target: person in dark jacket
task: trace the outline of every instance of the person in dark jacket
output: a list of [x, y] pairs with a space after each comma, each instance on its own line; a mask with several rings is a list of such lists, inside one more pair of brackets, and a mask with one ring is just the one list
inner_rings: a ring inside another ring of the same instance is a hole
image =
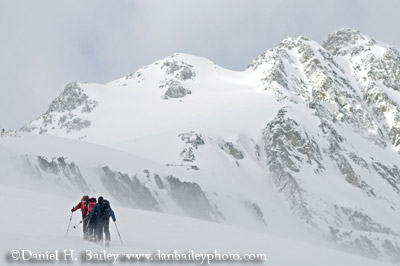
[[76, 210], [81, 209], [83, 226], [83, 239], [86, 240], [88, 239], [88, 225], [89, 219], [88, 214], [88, 204], [89, 196], [85, 195], [86, 196], [83, 196], [81, 200], [75, 207], [71, 209], [71, 212], [75, 212]]
[[105, 245], [109, 247], [110, 237], [109, 225], [109, 221], [110, 215], [115, 223], [116, 220], [115, 215], [110, 205], [110, 203], [101, 196], [98, 199], [98, 203], [94, 206], [93, 210], [92, 210], [89, 215], [91, 220], [94, 216], [96, 218], [97, 228], [97, 241], [98, 243], [103, 244], [103, 231], [105, 235]]

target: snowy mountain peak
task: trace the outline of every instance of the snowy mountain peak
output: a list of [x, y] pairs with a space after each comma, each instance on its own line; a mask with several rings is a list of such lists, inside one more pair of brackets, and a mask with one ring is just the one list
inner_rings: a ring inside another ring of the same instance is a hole
[[[202, 70], [214, 67], [214, 63], [208, 59], [203, 57], [191, 55], [183, 53], [175, 53], [155, 62], [144, 68], [155, 68], [165, 70], [164, 75], [174, 75], [176, 71], [180, 70], [186, 72], [190, 70], [194, 71], [195, 70]], [[184, 73], [179, 79], [184, 80], [192, 78], [190, 74], [186, 77]], [[178, 76], [175, 77], [179, 78]]]
[[334, 55], [338, 55], [353, 54], [357, 53], [361, 50], [365, 49], [367, 45], [368, 46], [374, 45], [377, 42], [368, 36], [361, 34], [358, 30], [346, 28], [343, 28], [329, 35], [328, 36], [327, 40], [323, 42], [323, 46]]
[[279, 45], [279, 47], [286, 48], [290, 50], [305, 44], [306, 43], [311, 42], [311, 40], [303, 36], [299, 36], [295, 37], [289, 37], [284, 39]]
[[22, 131], [42, 133], [49, 133], [50, 128], [54, 128], [55, 123], [66, 132], [77, 131], [81, 130], [90, 126], [91, 122], [80, 117], [80, 114], [89, 113], [98, 107], [99, 103], [97, 101], [89, 99], [89, 96], [85, 93], [80, 84], [74, 82], [66, 85], [65, 89], [63, 91], [50, 105], [46, 113], [45, 113], [38, 119], [25, 126], [21, 129]]

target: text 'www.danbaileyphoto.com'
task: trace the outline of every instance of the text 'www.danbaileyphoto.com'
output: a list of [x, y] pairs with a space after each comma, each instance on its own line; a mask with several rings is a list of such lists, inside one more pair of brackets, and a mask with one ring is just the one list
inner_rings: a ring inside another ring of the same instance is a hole
[[72, 262], [76, 261], [87, 262], [107, 262], [111, 263], [122, 262], [176, 262], [183, 262], [198, 263], [204, 265], [209, 265], [215, 262], [237, 262], [246, 263], [267, 261], [267, 254], [263, 253], [259, 254], [251, 254], [221, 253], [216, 250], [206, 253], [197, 253], [193, 250], [185, 252], [179, 252], [176, 250], [168, 253], [164, 253], [160, 249], [153, 253], [114, 253], [104, 250], [95, 252], [91, 250], [78, 251], [72, 250], [58, 250], [39, 252], [34, 252], [30, 250], [20, 249], [22, 250], [13, 250], [9, 253], [8, 260], [10, 262], [53, 262], [67, 261]]

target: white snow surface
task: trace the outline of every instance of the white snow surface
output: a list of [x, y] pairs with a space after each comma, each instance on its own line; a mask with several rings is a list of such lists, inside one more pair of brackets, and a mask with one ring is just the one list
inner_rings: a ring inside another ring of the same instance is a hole
[[[3, 217], [0, 232], [2, 242], [0, 249], [4, 259], [2, 265], [24, 264], [45, 265], [64, 263], [62, 255], [65, 250], [73, 250], [76, 260], [69, 265], [87, 265], [88, 261], [81, 256], [88, 250], [93, 254], [101, 254], [105, 252], [109, 254], [119, 254], [115, 263], [107, 261], [92, 261], [94, 265], [101, 264], [125, 265], [132, 262], [124, 262], [121, 257], [125, 254], [141, 254], [146, 253], [153, 254], [159, 252], [166, 254], [176, 251], [181, 254], [192, 250], [198, 254], [207, 254], [216, 250], [221, 254], [235, 253], [240, 255], [247, 254], [267, 254], [267, 261], [254, 263], [246, 263], [242, 265], [300, 265], [317, 266], [324, 265], [328, 266], [347, 265], [379, 266], [387, 264], [346, 253], [325, 246], [288, 239], [262, 232], [202, 221], [196, 219], [124, 208], [117, 205], [112, 205], [117, 217], [117, 223], [124, 246], [120, 241], [114, 224], [110, 223], [111, 239], [111, 244], [108, 248], [100, 246], [82, 239], [81, 225], [74, 230], [73, 226], [78, 224], [81, 219], [79, 211], [73, 214], [67, 238], [66, 233], [70, 216], [69, 207], [76, 202], [72, 198], [52, 193], [36, 192], [29, 189], [15, 187], [2, 184], [0, 188], [0, 199], [4, 204], [3, 210], [7, 217]], [[8, 257], [13, 250], [28, 250], [35, 254], [41, 254], [59, 252], [59, 261], [35, 261], [31, 260], [18, 263]], [[182, 265], [182, 262], [166, 262], [165, 265]], [[211, 262], [211, 265], [221, 265], [221, 262]], [[137, 265], [149, 263], [135, 261]]]

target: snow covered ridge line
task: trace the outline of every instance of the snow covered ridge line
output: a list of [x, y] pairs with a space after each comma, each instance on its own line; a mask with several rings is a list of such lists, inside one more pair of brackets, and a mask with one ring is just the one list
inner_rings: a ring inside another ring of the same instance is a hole
[[250, 263], [267, 261], [267, 254], [240, 254], [229, 252], [231, 253], [221, 253], [216, 250], [209, 253], [199, 253], [192, 250], [183, 253], [176, 250], [168, 253], [158, 250], [153, 253], [126, 253], [122, 254], [109, 252], [105, 250], [101, 251], [95, 251], [86, 249], [86, 250], [79, 252], [72, 250], [61, 250], [47, 251], [40, 253], [36, 253], [29, 250], [12, 250], [8, 256], [9, 262], [58, 262], [62, 261], [87, 263], [88, 262], [109, 262], [113, 264], [117, 262], [143, 262], [150, 261], [155, 263], [160, 262], [197, 263], [201, 265], [208, 265], [219, 262], [233, 262]]
[[[20, 139], [4, 138], [4, 144], [9, 148], [15, 148], [15, 144], [25, 149], [33, 144], [38, 145], [39, 149], [50, 148], [50, 153], [33, 149], [36, 153], [48, 155], [35, 155], [30, 151], [23, 155], [16, 154], [11, 157], [11, 164], [17, 171], [14, 175], [25, 175], [28, 181], [43, 184], [50, 183], [51, 187], [68, 191], [74, 193], [78, 192], [91, 195], [106, 193], [112, 200], [120, 205], [132, 208], [183, 215], [215, 222], [234, 223], [237, 218], [231, 217], [229, 208], [221, 208], [218, 197], [231, 197], [230, 193], [213, 189], [211, 185], [206, 185], [190, 180], [190, 173], [182, 173], [180, 168], [152, 164], [146, 167], [138, 160], [128, 161], [129, 164], [119, 162], [127, 160], [126, 154], [103, 147], [98, 147], [106, 157], [101, 159], [93, 155], [93, 146], [80, 142], [75, 142], [68, 144], [68, 149], [64, 144], [64, 139], [33, 136], [21, 134]], [[263, 214], [257, 202], [248, 197], [234, 198], [228, 200], [232, 206], [240, 204], [235, 210], [261, 226], [267, 225]], [[132, 162], [139, 166], [127, 171], [126, 167]], [[50, 156], [55, 150], [58, 154], [62, 153], [68, 156]], [[57, 141], [49, 145], [47, 141]], [[12, 146], [6, 141], [13, 142]], [[0, 143], [0, 152], [2, 147]], [[110, 165], [114, 165], [111, 169]]]
[[[253, 84], [251, 89], [274, 93], [279, 101], [288, 100], [298, 104], [327, 103], [333, 110], [333, 118], [345, 123], [350, 123], [362, 134], [375, 141], [377, 145], [387, 146], [385, 139], [389, 136], [390, 143], [398, 150], [400, 142], [400, 133], [399, 96], [394, 92], [399, 91], [398, 85], [400, 64], [400, 53], [394, 48], [376, 41], [355, 30], [342, 29], [330, 35], [321, 45], [304, 37], [287, 38], [277, 47], [269, 50], [255, 59], [244, 72], [234, 72], [222, 69], [206, 59], [183, 54], [175, 54], [145, 67], [118, 80], [105, 84], [84, 84], [72, 83], [67, 85], [63, 93], [52, 102], [47, 112], [21, 129], [30, 132], [63, 136], [97, 142], [98, 132], [106, 126], [115, 126], [114, 116], [110, 109], [117, 102], [125, 107], [115, 114], [119, 121], [127, 121], [131, 115], [137, 116], [139, 109], [135, 108], [136, 101], [144, 101], [150, 110], [161, 112], [160, 105], [164, 105], [160, 99], [172, 99], [171, 106], [199, 95], [206, 91], [209, 96], [216, 86], [231, 87], [231, 82]], [[126, 131], [126, 137], [135, 135], [133, 128], [118, 123], [116, 130]], [[181, 116], [174, 113], [169, 119]], [[138, 120], [139, 124], [143, 124], [142, 119]], [[225, 94], [231, 93], [226, 89]], [[187, 112], [191, 109], [183, 108]], [[184, 110], [175, 110], [179, 113]]]

